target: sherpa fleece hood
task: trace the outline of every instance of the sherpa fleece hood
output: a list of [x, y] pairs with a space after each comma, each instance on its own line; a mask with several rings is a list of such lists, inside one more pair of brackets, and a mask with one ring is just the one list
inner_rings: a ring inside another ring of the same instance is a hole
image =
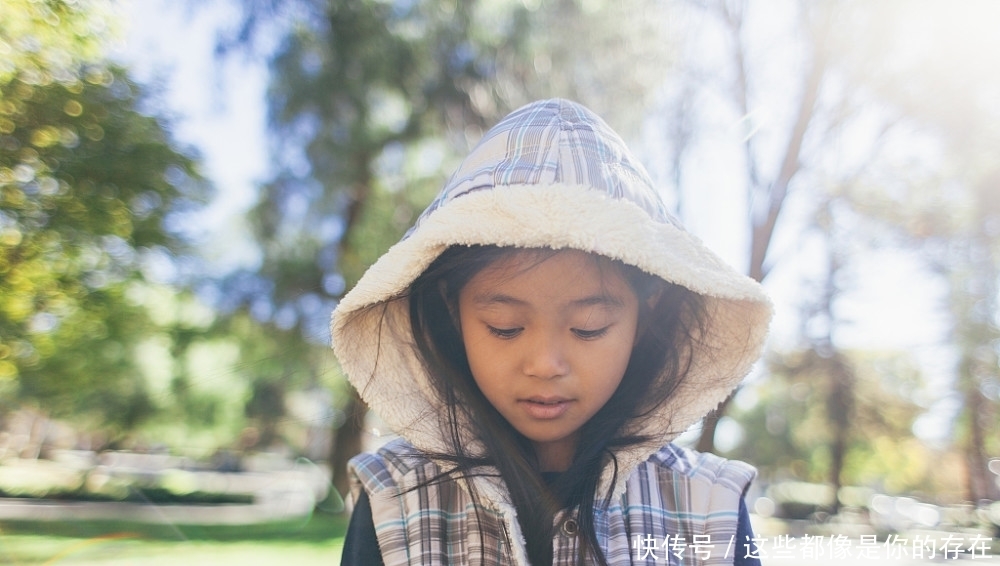
[[[761, 352], [772, 308], [760, 285], [725, 264], [669, 214], [647, 174], [612, 128], [592, 112], [573, 102], [557, 99], [537, 102], [518, 109], [488, 131], [404, 238], [380, 258], [336, 307], [332, 324], [333, 347], [345, 373], [367, 404], [397, 433], [421, 450], [449, 453], [442, 405], [419, 358], [410, 330], [406, 291], [411, 282], [448, 246], [483, 244], [529, 248], [576, 249], [617, 259], [705, 296], [710, 323], [692, 360], [692, 367], [670, 400], [650, 418], [636, 424], [637, 433], [649, 436], [653, 441], [617, 452], [619, 472], [615, 493], [620, 493], [631, 470], [697, 420], [719, 405], [746, 375]], [[500, 485], [483, 485], [480, 493], [501, 504], [508, 499]], [[611, 487], [612, 471], [605, 470], [601, 488]]]

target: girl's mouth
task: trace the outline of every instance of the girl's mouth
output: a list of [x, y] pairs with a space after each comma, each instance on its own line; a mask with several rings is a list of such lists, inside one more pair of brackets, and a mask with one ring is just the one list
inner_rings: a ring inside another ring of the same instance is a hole
[[568, 410], [571, 400], [559, 397], [533, 397], [525, 399], [520, 399], [518, 402], [532, 418], [543, 420], [555, 419], [561, 416]]

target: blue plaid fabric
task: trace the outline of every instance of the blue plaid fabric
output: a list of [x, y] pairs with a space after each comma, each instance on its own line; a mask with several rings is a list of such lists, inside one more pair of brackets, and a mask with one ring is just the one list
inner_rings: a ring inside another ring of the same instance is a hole
[[644, 209], [655, 221], [682, 226], [665, 208], [644, 168], [633, 159], [624, 142], [600, 117], [581, 105], [563, 99], [552, 99], [534, 103], [517, 110], [493, 127], [474, 148], [437, 197], [425, 210], [407, 235], [418, 228], [422, 220], [450, 201], [480, 190], [500, 190], [509, 186], [526, 186], [542, 187], [559, 184], [584, 186], [615, 199], [630, 201]]
[[[624, 493], [610, 507], [593, 510], [596, 533], [610, 565], [732, 565], [743, 548], [736, 539], [740, 502], [756, 471], [749, 465], [669, 445], [655, 453], [629, 476]], [[349, 465], [355, 496], [363, 489], [368, 493], [379, 546], [386, 565], [517, 565], [513, 533], [517, 518], [491, 501], [474, 502], [462, 480], [449, 480], [427, 485], [427, 479], [439, 476], [440, 468], [402, 440], [393, 441], [375, 454], [359, 454]], [[553, 566], [576, 565], [580, 541], [572, 526], [578, 510], [568, 510], [554, 518], [558, 528], [553, 539]]]

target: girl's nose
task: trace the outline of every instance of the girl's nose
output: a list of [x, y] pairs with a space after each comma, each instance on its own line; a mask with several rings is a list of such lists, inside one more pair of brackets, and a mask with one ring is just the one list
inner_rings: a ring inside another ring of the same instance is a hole
[[569, 363], [563, 346], [557, 338], [551, 337], [539, 337], [531, 343], [526, 354], [524, 365], [524, 373], [529, 376], [544, 379], [550, 379], [566, 375], [569, 371]]

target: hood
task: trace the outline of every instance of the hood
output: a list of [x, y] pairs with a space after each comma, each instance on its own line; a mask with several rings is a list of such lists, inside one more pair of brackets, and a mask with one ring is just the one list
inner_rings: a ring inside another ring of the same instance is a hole
[[[720, 404], [750, 370], [762, 348], [771, 314], [771, 304], [758, 283], [732, 269], [680, 225], [667, 211], [649, 177], [618, 136], [603, 120], [579, 104], [559, 99], [536, 102], [514, 112], [488, 131], [404, 238], [380, 258], [340, 302], [332, 317], [333, 348], [348, 378], [366, 402], [393, 430], [418, 448], [432, 452], [448, 451], [439, 417], [443, 412], [412, 342], [407, 300], [398, 300], [412, 282], [439, 254], [452, 245], [486, 244], [532, 248], [575, 249], [598, 254], [630, 264], [702, 295], [711, 320], [693, 356], [691, 369], [670, 400], [635, 432], [651, 436], [653, 441], [618, 452], [618, 492], [632, 469]], [[611, 470], [605, 470], [604, 484], [611, 481]]]

